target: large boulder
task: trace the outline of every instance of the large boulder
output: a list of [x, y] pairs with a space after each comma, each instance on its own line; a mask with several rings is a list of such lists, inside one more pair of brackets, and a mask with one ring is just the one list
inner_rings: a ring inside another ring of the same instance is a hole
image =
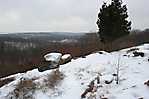
[[64, 54], [61, 58], [60, 64], [65, 64], [71, 61], [72, 57], [70, 54]]
[[59, 65], [65, 64], [71, 61], [72, 57], [70, 54], [66, 54], [62, 56], [62, 54], [60, 53], [49, 53], [45, 55], [44, 56], [44, 60], [41, 65], [41, 66], [38, 67], [38, 71], [41, 72], [42, 72], [46, 70], [54, 69], [59, 68]]
[[62, 55], [61, 53], [49, 53], [45, 55], [44, 56], [44, 60], [45, 58], [44, 63], [46, 65], [42, 66], [42, 65], [38, 67], [38, 71], [41, 72], [45, 71], [46, 70], [54, 69], [59, 68], [59, 65]]
[[49, 53], [45, 55], [44, 56], [45, 60], [48, 61], [52, 62], [59, 63], [60, 59], [61, 59], [62, 55], [61, 53]]

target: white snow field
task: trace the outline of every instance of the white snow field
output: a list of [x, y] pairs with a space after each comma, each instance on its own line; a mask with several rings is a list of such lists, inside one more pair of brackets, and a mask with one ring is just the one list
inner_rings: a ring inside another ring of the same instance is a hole
[[[149, 80], [149, 44], [145, 44], [140, 46], [139, 46], [122, 50], [109, 53], [102, 51], [102, 54], [98, 52], [89, 55], [84, 58], [80, 58], [73, 60], [70, 62], [64, 65], [60, 65], [59, 71], [52, 70], [48, 70], [44, 72], [40, 72], [36, 69], [23, 73], [12, 75], [8, 77], [4, 78], [1, 79], [1, 80], [13, 77], [15, 78], [15, 80], [5, 85], [0, 88], [0, 99], [81, 99], [81, 96], [88, 87], [88, 85], [92, 82], [90, 81], [94, 81], [94, 85], [96, 89], [94, 92], [89, 92], [84, 96], [87, 96], [83, 99], [149, 99], [149, 86], [145, 85], [144, 86], [144, 82]], [[138, 56], [134, 57], [133, 53], [135, 49], [140, 52], [144, 52], [144, 57]], [[119, 63], [119, 82], [120, 83], [116, 84], [116, 77], [112, 75], [117, 74], [117, 68]], [[94, 79], [98, 77], [100, 78], [100, 83], [97, 84], [96, 80]], [[112, 81], [108, 84], [104, 83], [107, 81]]]

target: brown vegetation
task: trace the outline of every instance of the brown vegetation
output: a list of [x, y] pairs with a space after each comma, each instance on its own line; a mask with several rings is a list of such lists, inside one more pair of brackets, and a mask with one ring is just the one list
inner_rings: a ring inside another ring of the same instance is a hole
[[86, 96], [89, 92], [93, 92], [94, 94], [94, 90], [93, 89], [95, 88], [94, 83], [94, 79], [93, 82], [92, 80], [90, 84], [89, 84], [87, 89], [82, 93], [81, 98], [86, 98]]
[[15, 97], [17, 99], [33, 99], [33, 96], [32, 96], [35, 90], [36, 86], [36, 85], [33, 81], [32, 79], [27, 79], [21, 78], [20, 81], [16, 86], [13, 92], [8, 95], [7, 97], [11, 99]]
[[57, 69], [58, 70], [54, 71], [48, 75], [47, 74], [47, 78], [45, 80], [44, 78], [45, 86], [46, 86], [52, 89], [53, 88], [61, 82], [64, 78], [64, 74], [63, 74]]

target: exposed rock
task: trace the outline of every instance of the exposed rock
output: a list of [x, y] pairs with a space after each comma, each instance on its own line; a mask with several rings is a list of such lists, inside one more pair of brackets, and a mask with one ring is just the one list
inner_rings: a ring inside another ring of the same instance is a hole
[[113, 75], [105, 75], [107, 76], [103, 76], [102, 79], [104, 80], [105, 84], [109, 84], [113, 82], [114, 78]]
[[144, 85], [145, 85], [149, 86], [149, 80], [145, 82]]
[[144, 53], [143, 52], [139, 52], [135, 51], [134, 53], [133, 51], [134, 57], [135, 57], [139, 56], [144, 57]]
[[38, 71], [41, 72], [45, 71], [46, 70], [55, 69], [59, 68], [59, 64], [60, 65], [67, 63], [71, 61], [72, 57], [70, 54], [66, 54], [62, 56], [62, 54], [60, 53], [49, 53], [45, 55], [44, 56], [45, 60], [43, 60], [42, 64], [38, 67]]
[[139, 97], [141, 98], [137, 98], [140, 99], [145, 99], [143, 97]]
[[109, 81], [105, 80], [105, 84], [110, 84], [114, 81], [113, 80]]
[[117, 74], [112, 74], [113, 76], [117, 76]]
[[72, 57], [70, 54], [65, 54], [61, 57], [60, 64], [65, 64], [71, 61]]
[[104, 53], [100, 51], [97, 53], [102, 54]]
[[101, 98], [99, 99], [109, 99], [105, 97]]
[[127, 53], [128, 53], [139, 50], [139, 48], [132, 48], [128, 50]]

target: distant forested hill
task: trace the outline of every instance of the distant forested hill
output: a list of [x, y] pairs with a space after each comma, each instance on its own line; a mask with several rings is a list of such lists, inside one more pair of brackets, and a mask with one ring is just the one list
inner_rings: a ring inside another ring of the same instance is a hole
[[[64, 54], [68, 53], [72, 55], [74, 58], [77, 57], [87, 55], [96, 51], [103, 50], [103, 48], [108, 45], [103, 45], [100, 41], [98, 36], [97, 33], [67, 33], [61, 32], [63, 33], [57, 32], [41, 32], [39, 33], [20, 33], [0, 34], [0, 77], [6, 76], [15, 73], [20, 72], [24, 72], [31, 69], [36, 68], [41, 65], [45, 65], [43, 63], [43, 56], [48, 53], [53, 52], [59, 52]], [[126, 48], [138, 45], [145, 43], [149, 43], [149, 29], [147, 29], [142, 31], [138, 30], [133, 30], [129, 35], [118, 39], [113, 42], [112, 43], [112, 47], [107, 50], [112, 51], [119, 50], [123, 48]]]
[[0, 77], [14, 73], [19, 72], [23, 72], [29, 69], [32, 69], [37, 67], [42, 64], [43, 59], [43, 55], [47, 54], [45, 53], [55, 52], [59, 52], [64, 53], [62, 54], [68, 53], [72, 54], [73, 57], [84, 55], [85, 55], [92, 52], [93, 51], [97, 50], [97, 48], [94, 48], [92, 43], [94, 43], [93, 41], [97, 39], [96, 34], [91, 33], [90, 35], [85, 33], [70, 33], [48, 32], [42, 32], [38, 33], [16, 33], [4, 34], [0, 34]]

